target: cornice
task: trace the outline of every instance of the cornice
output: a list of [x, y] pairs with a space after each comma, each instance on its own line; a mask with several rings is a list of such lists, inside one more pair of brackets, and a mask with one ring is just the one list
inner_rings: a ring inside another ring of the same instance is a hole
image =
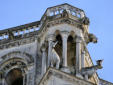
[[31, 37], [28, 37], [24, 38], [26, 37], [22, 38], [22, 37], [19, 39], [12, 40], [8, 40], [4, 42], [3, 41], [0, 45], [0, 50], [6, 49], [19, 46], [26, 44], [28, 44], [34, 42], [36, 39], [37, 41], [37, 36], [35, 35]]

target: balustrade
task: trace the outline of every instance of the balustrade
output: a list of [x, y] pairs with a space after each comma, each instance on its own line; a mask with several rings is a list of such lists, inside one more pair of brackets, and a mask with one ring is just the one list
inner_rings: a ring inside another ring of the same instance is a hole
[[[10, 35], [10, 33], [12, 33], [12, 36], [18, 36], [22, 35], [33, 32], [37, 31], [41, 28], [34, 26], [35, 27], [26, 28], [14, 31], [13, 30], [10, 32], [7, 32], [7, 29], [5, 33], [0, 33], [0, 40], [8, 39]], [[5, 31], [4, 29], [3, 31]]]
[[69, 6], [71, 5], [63, 4], [65, 5], [55, 7], [49, 8], [45, 14], [48, 16], [52, 16], [60, 14], [62, 14], [65, 9], [69, 14], [70, 14], [79, 18], [83, 18], [85, 16], [85, 12], [84, 14], [83, 10], [79, 9], [75, 7]]

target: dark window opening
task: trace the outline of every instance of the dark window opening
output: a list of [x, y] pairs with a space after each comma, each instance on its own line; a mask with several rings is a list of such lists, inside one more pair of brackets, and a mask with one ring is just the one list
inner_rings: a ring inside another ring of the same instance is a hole
[[7, 85], [23, 85], [23, 80], [22, 71], [21, 70], [16, 68], [17, 69], [12, 69], [7, 75], [5, 79], [6, 79]]
[[56, 37], [56, 41], [58, 41], [58, 42], [55, 47], [55, 51], [57, 52], [61, 60], [59, 61], [61, 61], [60, 64], [60, 68], [62, 64], [63, 59], [62, 61], [62, 40], [61, 35], [57, 35]]
[[75, 68], [75, 62], [76, 48], [76, 43], [74, 41], [72, 36], [71, 35], [68, 37], [67, 44], [67, 59], [68, 61], [67, 62], [68, 66], [73, 68], [74, 66]]

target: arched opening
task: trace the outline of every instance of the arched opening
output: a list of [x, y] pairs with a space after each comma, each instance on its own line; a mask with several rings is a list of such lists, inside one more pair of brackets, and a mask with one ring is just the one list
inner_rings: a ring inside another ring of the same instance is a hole
[[7, 73], [5, 80], [6, 78], [7, 85], [23, 85], [23, 80], [22, 71], [18, 68], [14, 68], [16, 69], [12, 69], [9, 73], [8, 71], [8, 75]]
[[58, 41], [58, 42], [55, 47], [55, 50], [58, 54], [61, 60], [61, 64], [62, 62], [62, 39], [60, 34], [59, 33], [56, 37], [56, 41]]
[[76, 43], [75, 43], [73, 38], [70, 34], [67, 41], [67, 64], [68, 66], [73, 68], [74, 66], [75, 68], [75, 63], [76, 49]]

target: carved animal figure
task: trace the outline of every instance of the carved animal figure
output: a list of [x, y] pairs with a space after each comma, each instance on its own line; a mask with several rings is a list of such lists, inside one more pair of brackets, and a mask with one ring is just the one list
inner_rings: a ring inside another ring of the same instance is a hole
[[89, 38], [87, 43], [91, 42], [96, 43], [97, 43], [97, 37], [93, 34], [90, 33], [88, 36]]
[[59, 70], [60, 59], [59, 55], [57, 53], [54, 48], [55, 48], [55, 47], [58, 42], [54, 42], [56, 43], [52, 42], [51, 45], [52, 50], [51, 48], [51, 52], [50, 56], [51, 54], [50, 59], [50, 66], [53, 67], [55, 66], [57, 70], [58, 68]]
[[102, 66], [102, 60], [98, 60], [97, 63], [97, 65], [89, 67], [86, 67], [81, 69], [81, 73], [85, 79], [86, 80], [87, 80], [92, 77], [94, 73], [97, 73], [95, 72], [99, 69], [100, 69], [104, 68]]

